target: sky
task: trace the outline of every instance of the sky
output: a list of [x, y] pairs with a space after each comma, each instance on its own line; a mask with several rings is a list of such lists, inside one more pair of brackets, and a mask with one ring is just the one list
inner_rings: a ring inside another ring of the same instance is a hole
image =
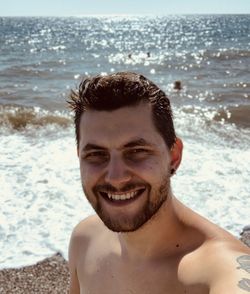
[[210, 0], [206, 1], [198, 0], [0, 0], [0, 16], [76, 16], [80, 15], [105, 14], [154, 14], [158, 15], [177, 14], [211, 14], [215, 13], [238, 14], [250, 14], [250, 0]]

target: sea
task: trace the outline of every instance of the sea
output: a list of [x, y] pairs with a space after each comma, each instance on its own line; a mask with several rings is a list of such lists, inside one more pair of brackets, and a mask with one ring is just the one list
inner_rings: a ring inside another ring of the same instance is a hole
[[[136, 15], [94, 15], [73, 17], [0, 17], [0, 253], [0, 268], [19, 267], [32, 264], [59, 251], [67, 259], [69, 240], [73, 227], [82, 219], [94, 213], [82, 191], [74, 133], [73, 117], [66, 102], [71, 89], [76, 89], [82, 79], [97, 74], [105, 75], [119, 71], [131, 71], [141, 73], [159, 85], [168, 95], [172, 103], [176, 132], [184, 143], [184, 152], [181, 166], [172, 180], [173, 191], [177, 198], [194, 210], [230, 232], [238, 238], [243, 227], [250, 224], [250, 27], [250, 15], [174, 15], [170, 16]], [[182, 90], [174, 89], [174, 81], [181, 81]]]

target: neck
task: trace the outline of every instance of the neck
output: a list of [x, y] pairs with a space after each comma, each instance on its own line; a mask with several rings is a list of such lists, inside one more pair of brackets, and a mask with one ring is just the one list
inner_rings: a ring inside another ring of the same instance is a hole
[[146, 223], [139, 229], [134, 232], [124, 233], [119, 234], [119, 239], [121, 246], [122, 251], [122, 255], [126, 258], [134, 260], [144, 259], [155, 259], [163, 254], [171, 255], [178, 252], [181, 241], [185, 227], [181, 221], [178, 217], [175, 209], [175, 205], [176, 199], [171, 195], [169, 195], [168, 199], [165, 201], [157, 213]]

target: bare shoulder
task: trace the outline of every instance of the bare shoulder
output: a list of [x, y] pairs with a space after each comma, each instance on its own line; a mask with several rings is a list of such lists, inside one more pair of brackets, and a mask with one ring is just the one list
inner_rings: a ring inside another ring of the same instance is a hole
[[225, 293], [243, 293], [250, 292], [250, 249], [239, 241], [237, 240], [221, 241], [215, 242], [209, 246], [205, 251], [209, 255], [207, 256], [208, 264], [208, 272], [207, 277], [210, 282], [211, 286], [210, 294]]
[[103, 224], [97, 216], [90, 216], [84, 220], [79, 223], [74, 229], [71, 235], [69, 247], [68, 260], [70, 275], [70, 294], [76, 294], [80, 293], [80, 288], [79, 271], [81, 262], [83, 261], [88, 251], [91, 242], [95, 242], [94, 238], [95, 239], [103, 229]]
[[99, 238], [98, 237], [105, 229], [104, 225], [103, 224], [99, 218], [95, 215], [93, 215], [83, 220], [75, 226], [71, 235], [69, 249], [69, 259], [70, 259], [75, 255], [79, 257], [79, 253], [85, 252], [90, 242], [93, 242], [95, 238]]
[[223, 240], [219, 239], [206, 240], [198, 249], [184, 257], [181, 263], [181, 269], [180, 273], [185, 283], [203, 283], [208, 285], [210, 289], [210, 294], [219, 294], [223, 293], [234, 294], [250, 292], [250, 248], [249, 248], [238, 240], [233, 238]]
[[72, 234], [71, 239], [79, 239], [83, 238], [87, 239], [95, 236], [96, 232], [103, 229], [104, 226], [103, 225], [99, 218], [95, 215], [91, 215], [93, 216], [90, 216], [78, 223], [73, 230]]

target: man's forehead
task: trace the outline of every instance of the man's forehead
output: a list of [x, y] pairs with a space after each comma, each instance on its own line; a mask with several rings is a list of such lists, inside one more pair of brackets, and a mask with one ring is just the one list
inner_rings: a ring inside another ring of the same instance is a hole
[[89, 144], [94, 144], [102, 146], [116, 146], [116, 148], [130, 144], [134, 144], [134, 142], [139, 145], [145, 144], [149, 145], [149, 144], [153, 145], [154, 141], [159, 141], [159, 137], [161, 137], [156, 129], [152, 118], [151, 109], [148, 105], [143, 104], [132, 107], [125, 107], [112, 111], [102, 111], [90, 110], [82, 115], [80, 125], [80, 142], [82, 146]]
[[113, 110], [107, 111], [109, 110], [94, 110], [90, 109], [86, 111], [81, 115], [80, 126], [81, 127], [83, 126], [85, 129], [90, 128], [93, 126], [97, 126], [101, 125], [102, 127], [107, 126], [111, 126], [120, 123], [120, 124], [124, 123], [128, 124], [132, 123], [136, 125], [140, 125], [145, 124], [145, 121], [152, 124], [152, 115], [151, 106], [145, 103], [141, 103], [135, 106], [126, 106]]

